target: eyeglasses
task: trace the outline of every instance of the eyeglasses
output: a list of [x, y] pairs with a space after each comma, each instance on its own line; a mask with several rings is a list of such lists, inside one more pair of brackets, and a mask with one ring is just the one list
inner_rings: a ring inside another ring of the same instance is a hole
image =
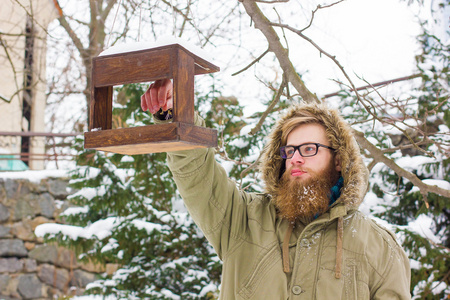
[[280, 150], [280, 154], [283, 159], [289, 159], [293, 157], [294, 155], [296, 150], [298, 150], [300, 155], [303, 157], [308, 157], [315, 156], [318, 152], [319, 147], [322, 147], [335, 151], [335, 149], [331, 147], [318, 143], [306, 143], [296, 146], [289, 146], [291, 145], [281, 147]]

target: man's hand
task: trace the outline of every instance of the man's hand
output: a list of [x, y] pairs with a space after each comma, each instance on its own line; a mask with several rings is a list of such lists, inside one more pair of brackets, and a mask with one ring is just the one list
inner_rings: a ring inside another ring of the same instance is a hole
[[162, 80], [158, 80], [151, 84], [149, 88], [141, 97], [141, 108], [145, 111], [149, 110], [153, 114], [159, 111], [160, 107], [164, 111], [173, 108], [173, 85], [171, 79], [164, 79]]

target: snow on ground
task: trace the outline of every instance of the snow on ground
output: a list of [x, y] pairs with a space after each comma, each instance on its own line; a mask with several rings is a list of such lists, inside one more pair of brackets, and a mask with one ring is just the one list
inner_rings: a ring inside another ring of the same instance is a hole
[[28, 171], [10, 172], [0, 172], [0, 178], [9, 179], [26, 179], [30, 181], [30, 182], [39, 183], [42, 179], [49, 178], [57, 178], [68, 177], [68, 170], [26, 170]]
[[78, 226], [58, 224], [54, 223], [50, 223], [42, 224], [36, 227], [35, 232], [36, 236], [42, 237], [46, 234], [55, 235], [61, 233], [65, 235], [70, 237], [71, 239], [76, 240], [81, 237], [89, 239], [95, 236], [100, 240], [105, 238], [110, 235], [113, 228], [118, 224], [118, 218], [114, 217], [108, 217], [110, 218], [103, 219], [93, 223], [83, 228]]
[[[113, 228], [125, 221], [125, 218], [115, 217], [108, 217], [108, 218], [99, 220], [85, 227], [53, 223], [48, 223], [42, 224], [36, 227], [35, 232], [36, 236], [43, 237], [47, 234], [52, 235], [56, 235], [60, 233], [69, 237], [74, 240], [81, 238], [91, 239], [91, 238], [95, 237], [101, 240], [111, 235]], [[149, 234], [156, 230], [160, 231], [164, 228], [159, 224], [152, 223], [144, 220], [135, 219], [130, 222], [139, 229], [145, 229]]]
[[89, 295], [85, 296], [76, 296], [70, 299], [79, 300], [116, 300], [117, 298], [112, 296], [108, 296], [94, 295]]

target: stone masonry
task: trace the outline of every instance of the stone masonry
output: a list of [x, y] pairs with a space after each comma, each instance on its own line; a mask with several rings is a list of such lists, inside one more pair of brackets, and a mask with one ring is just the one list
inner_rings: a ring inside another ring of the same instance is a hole
[[67, 186], [68, 180], [57, 178], [45, 178], [38, 184], [22, 179], [0, 179], [0, 299], [53, 299], [68, 296], [81, 295], [87, 284], [97, 279], [99, 273], [105, 272], [105, 267], [78, 263], [74, 251], [52, 244], [46, 244], [42, 239], [35, 236], [34, 231], [37, 226], [44, 223], [61, 222], [58, 216], [67, 206], [64, 201], [69, 194]]

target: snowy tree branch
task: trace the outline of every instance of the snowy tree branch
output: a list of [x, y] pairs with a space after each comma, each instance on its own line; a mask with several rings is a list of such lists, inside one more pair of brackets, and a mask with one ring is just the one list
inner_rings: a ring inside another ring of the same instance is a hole
[[383, 153], [383, 151], [378, 148], [370, 142], [365, 138], [363, 133], [355, 130], [354, 131], [356, 139], [362, 148], [367, 150], [371, 155], [375, 161], [381, 162], [391, 169], [401, 177], [403, 177], [407, 179], [416, 186], [420, 189], [421, 193], [425, 196], [429, 193], [434, 193], [446, 197], [450, 197], [450, 191], [436, 186], [429, 185], [424, 183], [414, 174], [408, 171], [401, 167], [397, 164], [391, 159], [387, 158]]

